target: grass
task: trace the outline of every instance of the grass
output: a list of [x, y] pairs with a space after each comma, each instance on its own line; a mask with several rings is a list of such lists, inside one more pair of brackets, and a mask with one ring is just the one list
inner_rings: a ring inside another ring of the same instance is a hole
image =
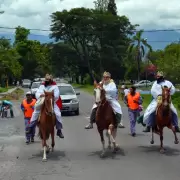
[[93, 94], [94, 87], [91, 85], [86, 85], [76, 84], [72, 84], [74, 88], [78, 88], [82, 90], [91, 94]]
[[8, 88], [4, 88], [0, 87], [0, 93], [3, 93], [8, 91]]
[[19, 100], [20, 96], [21, 98], [24, 93], [24, 91], [22, 89], [18, 88], [10, 94], [6, 95], [1, 98], [0, 99], [1, 100]]

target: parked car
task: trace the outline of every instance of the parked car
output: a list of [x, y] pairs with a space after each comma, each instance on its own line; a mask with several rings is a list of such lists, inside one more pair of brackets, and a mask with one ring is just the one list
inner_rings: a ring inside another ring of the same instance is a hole
[[29, 88], [31, 84], [31, 80], [27, 79], [24, 79], [22, 83], [22, 87], [27, 88]]
[[152, 84], [152, 82], [148, 80], [142, 80], [138, 82], [133, 85], [133, 86], [138, 87], [146, 87], [146, 85], [149, 86], [153, 85]]
[[77, 115], [79, 115], [79, 98], [78, 100], [77, 95], [80, 95], [80, 93], [76, 93], [73, 87], [69, 84], [63, 83], [59, 83], [61, 84], [57, 84], [59, 88], [60, 92], [60, 96], [62, 100], [62, 106], [63, 106], [61, 111], [64, 112], [73, 112]]
[[35, 98], [35, 94], [41, 84], [41, 82], [33, 82], [30, 88], [31, 90], [31, 92], [33, 96], [33, 98]]

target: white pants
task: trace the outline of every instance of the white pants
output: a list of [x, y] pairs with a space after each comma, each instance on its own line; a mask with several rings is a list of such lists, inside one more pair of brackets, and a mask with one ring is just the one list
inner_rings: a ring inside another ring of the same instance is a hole
[[[55, 102], [54, 104], [54, 112], [56, 116], [57, 121], [58, 121], [62, 124], [61, 112], [60, 112], [59, 108]], [[36, 110], [36, 108], [33, 113], [30, 121], [32, 122], [37, 120], [40, 113], [40, 110]]]

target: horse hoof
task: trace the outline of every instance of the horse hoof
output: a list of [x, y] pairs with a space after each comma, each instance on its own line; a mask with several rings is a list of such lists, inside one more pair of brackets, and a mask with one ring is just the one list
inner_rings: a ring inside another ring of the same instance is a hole
[[179, 142], [180, 141], [176, 140], [175, 139], [174, 144], [179, 144]]
[[47, 159], [42, 159], [42, 162], [47, 162]]
[[150, 143], [153, 144], [154, 144], [154, 140], [151, 140]]
[[162, 154], [166, 151], [164, 149], [160, 149], [160, 153]]
[[100, 154], [100, 158], [104, 158], [105, 157], [105, 153], [104, 152]]
[[108, 145], [107, 149], [108, 148], [110, 150], [112, 148], [111, 145]]
[[115, 153], [116, 152], [120, 150], [120, 147], [117, 143], [114, 149]]

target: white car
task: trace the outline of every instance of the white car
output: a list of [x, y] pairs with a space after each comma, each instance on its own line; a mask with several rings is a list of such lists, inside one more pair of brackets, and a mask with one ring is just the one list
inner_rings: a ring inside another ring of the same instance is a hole
[[27, 79], [24, 79], [22, 83], [22, 87], [27, 88], [29, 88], [31, 85], [31, 80]]
[[31, 92], [34, 96], [35, 98], [35, 94], [41, 84], [41, 82], [33, 82], [30, 88], [31, 90]]
[[143, 80], [139, 81], [139, 82], [134, 84], [133, 86], [138, 87], [142, 87], [151, 86], [152, 84], [152, 82], [148, 80]]
[[57, 85], [59, 88], [60, 92], [60, 96], [62, 100], [62, 106], [63, 106], [61, 111], [64, 112], [73, 112], [77, 115], [79, 115], [79, 98], [78, 100], [77, 95], [80, 95], [80, 93], [76, 93], [73, 87], [69, 84], [63, 83], [58, 84]]

